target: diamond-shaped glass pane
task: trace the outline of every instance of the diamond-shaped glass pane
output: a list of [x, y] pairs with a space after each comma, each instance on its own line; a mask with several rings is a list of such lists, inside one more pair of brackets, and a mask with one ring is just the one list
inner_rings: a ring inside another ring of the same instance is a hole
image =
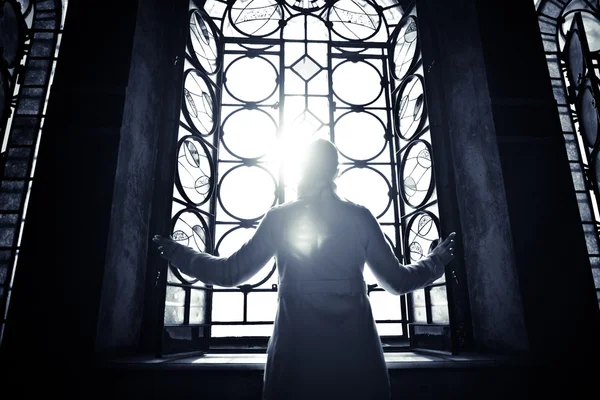
[[305, 55], [294, 64], [292, 68], [303, 80], [308, 81], [320, 71], [321, 67], [315, 62], [310, 58]]

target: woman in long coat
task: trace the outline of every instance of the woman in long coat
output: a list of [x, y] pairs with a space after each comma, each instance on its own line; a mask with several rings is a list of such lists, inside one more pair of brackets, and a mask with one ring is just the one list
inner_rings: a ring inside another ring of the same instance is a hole
[[376, 219], [366, 208], [341, 199], [337, 196], [334, 182], [338, 172], [338, 152], [330, 141], [316, 140], [309, 146], [298, 190], [298, 200], [270, 209], [259, 225], [253, 237], [230, 257], [218, 257], [199, 252], [158, 235], [154, 237], [162, 256], [183, 272], [208, 284], [231, 287], [244, 283], [260, 270], [272, 257], [276, 257], [279, 279], [279, 298], [273, 333], [269, 342], [262, 397], [266, 400], [311, 399], [337, 399], [388, 400], [390, 396], [388, 372], [363, 278], [364, 263], [369, 265], [379, 285], [391, 293], [400, 295], [423, 287], [444, 275], [444, 267], [454, 256], [454, 232], [426, 257], [415, 264], [401, 265], [383, 234]]

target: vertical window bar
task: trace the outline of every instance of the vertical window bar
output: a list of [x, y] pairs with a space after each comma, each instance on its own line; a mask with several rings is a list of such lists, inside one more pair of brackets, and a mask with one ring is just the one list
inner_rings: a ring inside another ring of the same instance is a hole
[[431, 324], [432, 323], [433, 323], [432, 313], [431, 294], [431, 287], [426, 287], [424, 291], [425, 295], [425, 299], [426, 313], [427, 323]]

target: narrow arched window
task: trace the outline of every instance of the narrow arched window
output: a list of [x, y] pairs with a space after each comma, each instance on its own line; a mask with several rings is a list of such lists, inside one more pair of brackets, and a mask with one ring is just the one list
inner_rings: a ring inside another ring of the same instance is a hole
[[598, 63], [598, 53], [600, 49], [600, 7], [597, 1], [580, 0], [560, 1], [535, 0], [544, 49], [548, 64], [554, 95], [557, 103], [569, 161], [578, 202], [599, 305], [600, 307], [600, 244], [599, 240], [600, 216], [599, 206], [600, 194], [600, 143], [599, 124], [600, 116], [597, 105], [600, 100], [600, 67]]
[[68, 0], [5, 0], [0, 2], [0, 314], [0, 345], [2, 340], [18, 258], [22, 234], [25, 224], [27, 206], [31, 189], [34, 182], [35, 162], [45, 116], [47, 101], [56, 64]]
[[[205, 2], [191, 1], [177, 155], [177, 171], [173, 194], [172, 231], [174, 239], [199, 250], [225, 256], [238, 249], [250, 237], [268, 208], [294, 199], [298, 172], [294, 166], [303, 146], [315, 137], [328, 138], [336, 144], [342, 156], [338, 190], [341, 196], [367, 207], [378, 219], [391, 245], [404, 263], [412, 263], [427, 255], [439, 234], [437, 199], [416, 12], [413, 7], [404, 11], [395, 0], [300, 0], [251, 0], [229, 1], [209, 0]], [[271, 334], [277, 302], [278, 277], [272, 260], [254, 278], [237, 288], [209, 287], [171, 267], [167, 279], [163, 342], [167, 351], [177, 351], [186, 340], [205, 347], [238, 342], [264, 344]], [[365, 278], [379, 333], [387, 344], [408, 339], [409, 323], [448, 325], [449, 320], [445, 278], [424, 289], [407, 296], [392, 296], [377, 286], [372, 273], [365, 267]]]

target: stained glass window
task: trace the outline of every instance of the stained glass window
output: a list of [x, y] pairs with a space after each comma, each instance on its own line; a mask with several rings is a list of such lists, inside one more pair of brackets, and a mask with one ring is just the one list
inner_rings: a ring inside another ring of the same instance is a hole
[[47, 101], [56, 63], [68, 0], [5, 0], [0, 3], [0, 42], [2, 46], [0, 52], [0, 315], [0, 342], [1, 344], [15, 274], [29, 195], [33, 182], [38, 145], [45, 116]]
[[599, 239], [600, 215], [598, 204], [600, 197], [600, 164], [599, 115], [597, 105], [600, 100], [600, 68], [597, 62], [597, 53], [600, 49], [600, 6], [598, 1], [576, 0], [558, 2], [554, 1], [536, 0], [538, 19], [555, 98], [558, 106], [561, 124], [577, 198], [595, 285], [598, 302], [600, 307], [600, 243]]
[[[377, 218], [391, 245], [404, 263], [412, 263], [427, 255], [440, 232], [431, 146], [415, 9], [405, 11], [393, 0], [362, 1], [284, 0], [243, 0], [232, 2], [209, 0], [203, 3], [191, 1], [178, 148], [178, 163], [172, 210], [172, 235], [177, 240], [196, 249], [224, 256], [231, 254], [252, 236], [255, 228], [270, 207], [296, 199], [297, 167], [303, 148], [313, 137], [333, 140], [342, 155], [338, 191], [341, 196], [367, 207]], [[177, 327], [194, 326], [199, 337], [270, 337], [276, 310], [278, 281], [275, 260], [270, 260], [256, 276], [238, 288], [209, 287], [171, 267], [169, 271], [164, 321], [170, 336], [176, 335]], [[380, 336], [406, 339], [408, 322], [449, 323], [445, 278], [409, 296], [393, 296], [377, 286], [374, 276], [366, 267], [365, 276]]]

